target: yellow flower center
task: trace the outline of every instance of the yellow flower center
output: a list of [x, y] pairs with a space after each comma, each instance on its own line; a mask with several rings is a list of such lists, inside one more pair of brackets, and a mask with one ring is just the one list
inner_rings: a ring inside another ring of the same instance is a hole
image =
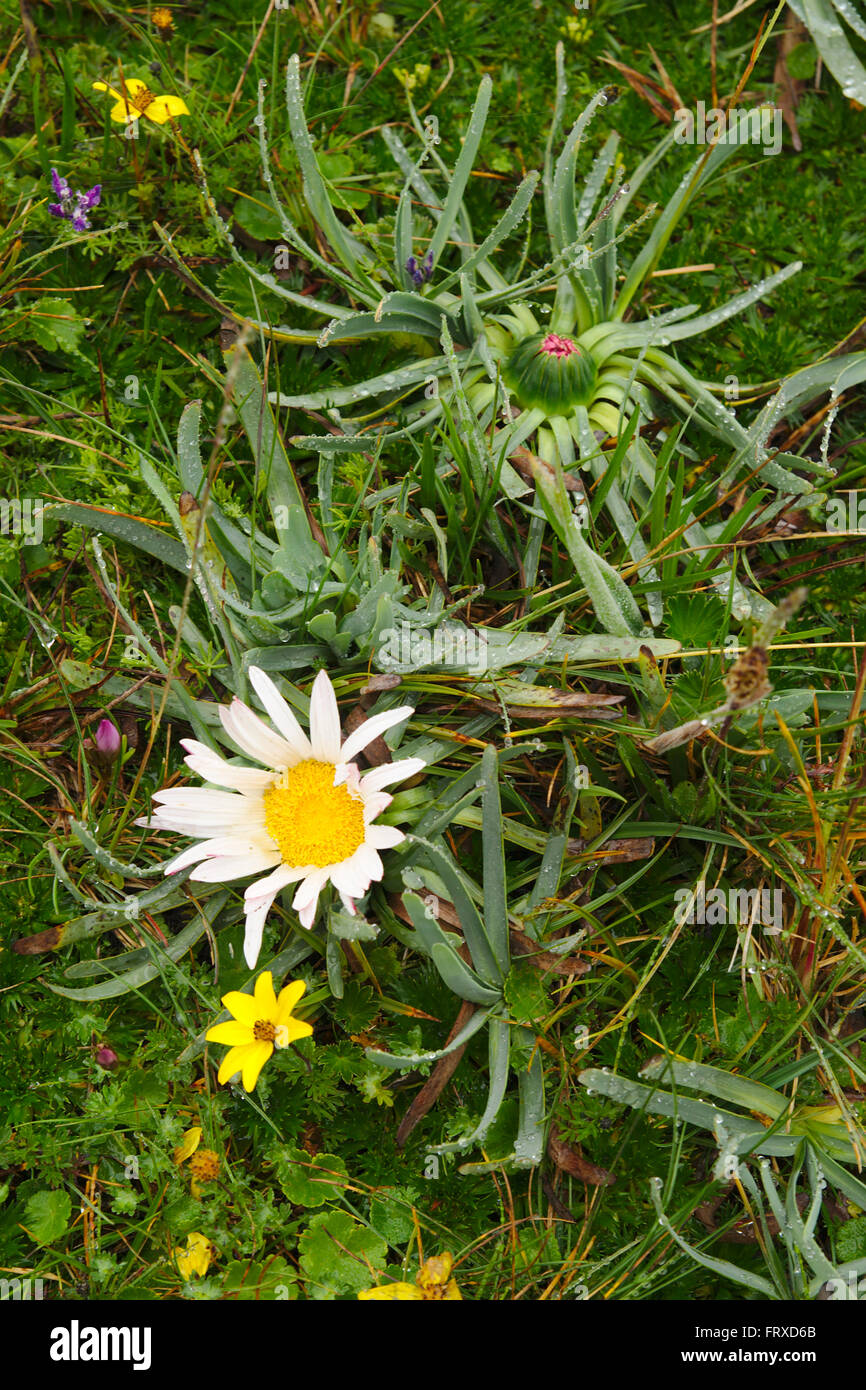
[[168, 29], [173, 28], [174, 22], [172, 12], [166, 8], [162, 7], [157, 7], [152, 13], [152, 21], [157, 30]]
[[192, 1157], [190, 1161], [190, 1168], [193, 1179], [200, 1183], [207, 1183], [215, 1180], [219, 1174], [219, 1157], [214, 1151], [207, 1149], [200, 1149]]
[[277, 783], [264, 793], [266, 829], [279, 847], [283, 863], [291, 867], [313, 866], [322, 868], [348, 859], [363, 842], [365, 832], [362, 799], [351, 793], [345, 784], [335, 787], [333, 781], [336, 767], [332, 764], [306, 759], [287, 771]]
[[156, 99], [155, 94], [145, 87], [139, 91], [134, 95], [128, 95], [128, 101], [131, 106], [143, 114], [147, 109]]
[[259, 1042], [269, 1042], [279, 1049], [288, 1047], [288, 1027], [284, 1024], [275, 1024], [268, 1020], [257, 1020], [253, 1026], [253, 1040]]

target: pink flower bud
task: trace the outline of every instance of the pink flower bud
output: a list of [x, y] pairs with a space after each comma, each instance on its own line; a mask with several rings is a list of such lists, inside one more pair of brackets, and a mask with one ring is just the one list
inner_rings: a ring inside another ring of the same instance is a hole
[[104, 757], [113, 758], [119, 753], [121, 745], [121, 736], [114, 724], [109, 719], [105, 718], [100, 721], [96, 731], [94, 741], [96, 748]]
[[110, 1069], [116, 1066], [119, 1060], [117, 1055], [108, 1045], [104, 1045], [98, 1049], [96, 1056], [96, 1061], [103, 1068]]

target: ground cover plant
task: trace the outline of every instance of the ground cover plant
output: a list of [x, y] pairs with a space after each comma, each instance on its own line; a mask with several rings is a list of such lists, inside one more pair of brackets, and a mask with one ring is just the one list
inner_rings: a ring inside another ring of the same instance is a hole
[[0, 967], [0, 1296], [114, 1300], [853, 1301], [866, 1295], [864, 823], [866, 344], [861, 313], [865, 103], [851, 86], [866, 51], [853, 6], [667, 3], [349, 3], [34, 6], [5, 4], [0, 78], [0, 346], [3, 871]]

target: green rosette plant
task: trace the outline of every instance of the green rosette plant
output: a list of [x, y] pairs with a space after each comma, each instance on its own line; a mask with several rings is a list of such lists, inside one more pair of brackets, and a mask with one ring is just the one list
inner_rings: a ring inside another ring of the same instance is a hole
[[[725, 444], [729, 461], [716, 481], [722, 488], [758, 476], [767, 516], [815, 488], [805, 474], [833, 475], [825, 460], [777, 452], [768, 441], [780, 412], [766, 410], [750, 429], [720, 400], [724, 385], [697, 379], [671, 350], [677, 343], [709, 332], [765, 297], [801, 268], [796, 261], [706, 314], [692, 303], [655, 316], [636, 317], [635, 309], [681, 218], [738, 147], [739, 131], [707, 148], [686, 173], [640, 250], [620, 275], [618, 256], [621, 242], [657, 209], [650, 207], [628, 226], [626, 211], [674, 139], [668, 134], [625, 184], [617, 161], [619, 136], [610, 133], [581, 187], [577, 181], [577, 163], [591, 120], [617, 97], [616, 87], [598, 92], [562, 140], [567, 85], [562, 46], [557, 48], [557, 94], [542, 173], [528, 172], [507, 208], [484, 236], [474, 234], [464, 197], [491, 101], [492, 82], [484, 77], [452, 170], [438, 153], [438, 124], [429, 116], [422, 123], [409, 99], [410, 118], [423, 148], [414, 157], [392, 129], [381, 132], [403, 180], [395, 211], [369, 234], [324, 177], [305, 119], [299, 58], [288, 61], [286, 103], [306, 203], [332, 256], [329, 260], [299, 230], [282, 205], [271, 170], [261, 88], [257, 118], [264, 180], [286, 240], [347, 302], [296, 294], [241, 257], [210, 199], [211, 214], [228, 238], [229, 251], [254, 280], [288, 303], [329, 320], [321, 330], [259, 323], [275, 339], [327, 347], [391, 336], [401, 355], [390, 370], [353, 383], [304, 394], [272, 393], [271, 400], [287, 409], [328, 412], [336, 427], [333, 434], [295, 437], [296, 443], [325, 455], [357, 450], [360, 436], [376, 431], [385, 442], [418, 435], [454, 418], [477, 440], [501, 491], [514, 501], [525, 496], [528, 486], [508, 461], [527, 442], [553, 471], [586, 469], [632, 563], [644, 569], [651, 622], [661, 620], [661, 597], [642, 531], [669, 482], [641, 432], [663, 399], [683, 420], [676, 443], [685, 456], [697, 457], [690, 439], [700, 429]], [[565, 542], [588, 591], [608, 590], [620, 614], [611, 628], [611, 602], [592, 600], [602, 625], [623, 635], [639, 633], [643, 620], [592, 546]], [[551, 258], [530, 272], [502, 273], [495, 261], [529, 210], [541, 182]], [[788, 410], [841, 378], [866, 376], [866, 353], [836, 359], [785, 396]], [[713, 581], [721, 593], [732, 592], [732, 613], [739, 621], [762, 609], [760, 597], [747, 593], [726, 564], [718, 564]], [[689, 547], [712, 547], [725, 527], [702, 524], [697, 503], [686, 497], [680, 513]], [[379, 422], [397, 411], [402, 417], [396, 430]]]

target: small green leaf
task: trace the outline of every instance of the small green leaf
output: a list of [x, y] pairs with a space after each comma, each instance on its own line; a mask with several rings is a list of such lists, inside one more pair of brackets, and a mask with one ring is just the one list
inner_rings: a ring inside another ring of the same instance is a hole
[[41, 300], [38, 307], [20, 321], [19, 335], [36, 341], [38, 345], [46, 349], [78, 353], [78, 344], [85, 330], [86, 324], [78, 315], [70, 300], [50, 298]]
[[23, 1226], [38, 1244], [47, 1245], [57, 1240], [67, 1228], [71, 1212], [71, 1198], [67, 1192], [58, 1190], [44, 1190], [33, 1195], [26, 1203]]
[[845, 1223], [838, 1232], [836, 1243], [836, 1258], [838, 1263], [845, 1263], [866, 1258], [866, 1216], [859, 1216]]
[[416, 1189], [411, 1187], [395, 1187], [393, 1188], [380, 1188], [371, 1202], [370, 1215], [371, 1224], [380, 1235], [393, 1247], [401, 1246], [410, 1239], [414, 1230], [413, 1205], [417, 1204], [419, 1195]]
[[308, 1294], [315, 1299], [326, 1299], [367, 1288], [376, 1284], [386, 1264], [387, 1242], [343, 1211], [332, 1211], [315, 1216], [299, 1241], [301, 1270], [310, 1283]]
[[223, 1284], [223, 1298], [244, 1301], [295, 1300], [298, 1296], [297, 1277], [295, 1272], [283, 1257], [279, 1256], [261, 1263], [238, 1260], [232, 1261], [227, 1267]]
[[540, 977], [536, 969], [530, 965], [518, 963], [512, 966], [505, 982], [504, 996], [510, 1007], [512, 1018], [517, 1022], [537, 1028], [549, 1010], [549, 1003]]
[[335, 1199], [341, 1189], [348, 1181], [348, 1173], [342, 1160], [334, 1155], [323, 1153], [312, 1156], [304, 1150], [284, 1145], [275, 1154], [275, 1167], [279, 1184], [288, 1200], [296, 1205], [315, 1208]]

